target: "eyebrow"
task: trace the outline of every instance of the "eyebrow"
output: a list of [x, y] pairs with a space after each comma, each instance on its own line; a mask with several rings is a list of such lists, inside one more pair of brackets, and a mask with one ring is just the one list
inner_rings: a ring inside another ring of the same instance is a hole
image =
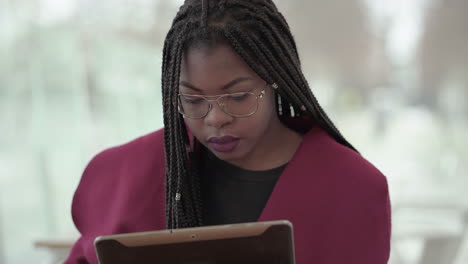
[[[245, 81], [252, 80], [253, 80], [252, 78], [248, 77], [239, 77], [241, 78], [237, 78], [231, 81], [222, 87], [221, 90], [226, 90], [232, 87], [233, 86]], [[195, 91], [202, 93], [202, 90], [194, 86], [189, 83], [184, 81], [180, 81], [180, 85], [184, 86]]]

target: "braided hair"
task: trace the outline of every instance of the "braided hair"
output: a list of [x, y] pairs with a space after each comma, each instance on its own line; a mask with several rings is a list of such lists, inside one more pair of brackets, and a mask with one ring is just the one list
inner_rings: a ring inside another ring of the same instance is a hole
[[[162, 81], [163, 104], [166, 183], [166, 228], [179, 228], [203, 225], [200, 183], [196, 156], [190, 142], [183, 119], [177, 108], [177, 99], [182, 54], [190, 47], [201, 45], [211, 47], [215, 45], [224, 44], [231, 46], [258, 75], [275, 89], [278, 113], [279, 117], [294, 116], [309, 116], [333, 138], [341, 144], [355, 150], [353, 146], [344, 138], [326, 114], [311, 91], [301, 69], [300, 60], [295, 42], [285, 19], [271, 0], [186, 0], [179, 10], [166, 37], [163, 50]], [[193, 146], [201, 143], [194, 139]]]

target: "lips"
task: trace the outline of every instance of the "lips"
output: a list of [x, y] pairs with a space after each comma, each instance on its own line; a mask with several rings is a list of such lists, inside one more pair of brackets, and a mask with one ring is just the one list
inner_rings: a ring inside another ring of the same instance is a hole
[[232, 142], [237, 140], [239, 139], [231, 136], [224, 136], [222, 137], [211, 137], [208, 139], [208, 143], [220, 144], [224, 144]]
[[237, 146], [239, 143], [239, 138], [234, 137], [230, 136], [224, 136], [222, 137], [210, 137], [207, 142], [211, 148], [218, 152], [220, 152], [224, 153], [233, 151]]

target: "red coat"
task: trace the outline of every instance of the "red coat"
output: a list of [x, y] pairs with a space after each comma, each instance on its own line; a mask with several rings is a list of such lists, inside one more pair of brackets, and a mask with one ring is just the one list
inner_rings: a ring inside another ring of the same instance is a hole
[[[387, 182], [385, 176], [359, 154], [336, 142], [319, 127], [315, 126], [306, 133], [298, 150], [281, 175], [258, 221], [287, 219], [293, 223], [297, 264], [386, 264], [389, 258], [391, 229], [390, 206]], [[75, 224], [82, 236], [74, 245], [68, 258], [65, 263], [98, 263], [92, 242], [97, 236], [112, 234], [165, 229], [165, 179], [163, 137], [163, 131], [159, 130], [123, 145], [106, 150], [94, 157], [85, 170], [73, 200], [72, 214]]]

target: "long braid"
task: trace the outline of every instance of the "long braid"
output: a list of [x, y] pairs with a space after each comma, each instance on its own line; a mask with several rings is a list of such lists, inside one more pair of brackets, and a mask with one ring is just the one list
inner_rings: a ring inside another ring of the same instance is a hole
[[[299, 68], [294, 66], [299, 62], [298, 60], [294, 61], [289, 60], [286, 58], [291, 58], [290, 54], [284, 54], [284, 49], [275, 45], [275, 40], [273, 36], [262, 26], [256, 26], [261, 28], [261, 33], [269, 40], [268, 43], [273, 46], [273, 50], [281, 56], [274, 56], [270, 50], [270, 48], [266, 47], [264, 43], [258, 41], [254, 41], [260, 46], [256, 49], [260, 51], [266, 53], [266, 57], [271, 61], [277, 59], [277, 57], [282, 60], [280, 62], [276, 61], [272, 63], [279, 68], [280, 73], [285, 80], [287, 80], [287, 86], [303, 88], [308, 85], [300, 78], [302, 74]], [[306, 101], [312, 97], [307, 94], [311, 91], [307, 89], [302, 89], [306, 91], [301, 94], [301, 96], [306, 95]], [[250, 25], [256, 21], [248, 21], [246, 22], [241, 22]], [[248, 41], [249, 37], [243, 38], [249, 42], [247, 44], [251, 46], [252, 41]], [[243, 31], [238, 29], [239, 34], [247, 35]], [[290, 73], [288, 73], [282, 68], [286, 66]], [[290, 76], [292, 74], [297, 78], [291, 78]], [[293, 92], [297, 90], [298, 89], [293, 89]], [[307, 102], [303, 102], [303, 104]]]
[[[180, 182], [180, 164], [181, 158], [180, 153], [177, 149], [177, 144], [179, 141], [175, 133], [169, 129], [165, 129], [166, 171], [166, 205], [167, 225], [169, 229], [177, 226], [178, 211], [177, 208], [176, 194], [178, 190], [178, 182]], [[178, 73], [180, 66], [176, 63], [178, 59], [181, 47], [177, 40], [176, 43], [171, 43], [171, 39], [169, 36], [164, 49], [166, 52], [163, 57], [163, 74], [162, 78], [163, 82], [163, 87], [169, 87], [169, 89], [163, 89], [164, 107], [164, 122], [166, 128], [176, 128], [176, 120], [178, 117], [177, 111], [174, 111], [175, 103], [174, 104], [175, 98], [173, 91], [177, 89], [178, 85]], [[173, 39], [177, 39], [181, 35], [180, 31]]]
[[[325, 130], [331, 134], [336, 134], [337, 141], [355, 150], [355, 148], [346, 141], [343, 137], [339, 131], [331, 121], [323, 110], [313, 94], [312, 93], [304, 76], [300, 69], [299, 60], [297, 60], [297, 64], [293, 65], [283, 60], [279, 65], [283, 65], [290, 69], [290, 74], [295, 75], [296, 79], [303, 83], [297, 88], [301, 88], [303, 93], [301, 97], [308, 100], [305, 102], [300, 102], [301, 105], [305, 104], [306, 106], [311, 100], [313, 112], [312, 113], [315, 118], [318, 114], [320, 117], [317, 121], [324, 124]], [[256, 26], [261, 29], [262, 32], [264, 32], [269, 40], [267, 43], [275, 46], [275, 42], [271, 33], [262, 26], [257, 23]], [[275, 56], [281, 59], [284, 58], [294, 58], [294, 56], [282, 56], [284, 49], [277, 47], [273, 49], [281, 56]], [[251, 15], [264, 19], [264, 16], [259, 15], [260, 11]], [[269, 52], [269, 49], [267, 47], [263, 47], [263, 51]], [[294, 108], [294, 111], [299, 113], [298, 109]], [[271, 23], [263, 23], [270, 26], [271, 26]], [[285, 111], [287, 112], [289, 111], [286, 106]], [[247, 6], [249, 5], [242, 2], [240, 2]], [[268, 57], [273, 57], [270, 53]], [[258, 10], [251, 7], [250, 8], [254, 10]], [[264, 43], [259, 42], [261, 46]], [[276, 37], [279, 35], [277, 33]], [[298, 101], [293, 99], [293, 101]]]
[[[233, 7], [237, 6], [244, 7], [246, 12], [253, 18], [259, 19], [255, 21], [260, 25], [262, 24], [268, 27], [270, 31], [276, 38], [276, 42], [280, 44], [282, 48], [292, 55], [287, 57], [298, 60], [298, 55], [295, 49], [291, 43], [294, 41], [287, 43], [284, 39], [285, 34], [278, 31], [277, 27], [270, 21], [269, 17], [273, 16], [277, 17], [276, 13], [269, 16], [265, 14], [265, 10], [259, 8], [248, 1], [233, 0], [232, 5]], [[285, 31], [290, 32], [289, 29]], [[291, 35], [290, 33], [285, 35]], [[258, 23], [259, 21], [262, 23]]]
[[[261, 64], [265, 66], [270, 65], [269, 72], [275, 72], [282, 77], [276, 80], [276, 81], [280, 86], [284, 87], [282, 91], [284, 97], [285, 97], [290, 101], [296, 102], [296, 105], [304, 105], [309, 108], [312, 107], [309, 101], [300, 94], [297, 94], [293, 87], [297, 87], [297, 85], [287, 72], [282, 68], [286, 65], [277, 63], [277, 61], [270, 64], [269, 60], [273, 60], [275, 58], [266, 47], [257, 47], [255, 43], [251, 40], [245, 34], [238, 30], [233, 29], [230, 27], [226, 27], [227, 32], [227, 37], [230, 41], [234, 48], [244, 59], [250, 67], [256, 67], [257, 62], [253, 60], [246, 55], [243, 54], [247, 53], [241, 47], [240, 49], [239, 41], [243, 41], [258, 55], [260, 60], [264, 59]], [[288, 108], [285, 108], [286, 113], [290, 113], [289, 112]], [[283, 93], [284, 89], [286, 89], [287, 93]], [[315, 114], [315, 110], [310, 113]]]
[[[255, 26], [263, 35], [263, 36], [269, 40], [266, 44], [268, 45], [272, 45], [275, 52], [278, 52], [278, 56], [273, 57], [279, 59], [283, 61], [282, 63], [286, 63], [287, 66], [291, 73], [297, 76], [303, 72], [300, 70], [299, 59], [297, 55], [297, 51], [293, 48], [289, 48], [290, 44], [283, 43], [282, 47], [276, 44], [279, 42], [283, 42], [280, 33], [272, 34], [272, 22], [266, 22], [262, 24], [258, 25], [255, 20], [250, 22], [249, 21], [250, 27], [253, 27], [252, 23], [256, 23]], [[301, 78], [294, 78], [304, 85], [300, 88], [305, 88], [305, 84]], [[267, 19], [263, 16], [258, 16], [262, 19]], [[268, 51], [271, 53], [269, 48]], [[259, 42], [261, 44], [265, 43]]]
[[[173, 135], [169, 129], [165, 129], [164, 132], [165, 157], [166, 176], [166, 207], [167, 225], [169, 228], [172, 224], [172, 214], [173, 216], [172, 200], [169, 198], [172, 197], [172, 189], [169, 183], [174, 181], [173, 180], [174, 173], [172, 169], [172, 164], [175, 160], [175, 154], [173, 144], [174, 142]], [[171, 67], [172, 63], [171, 62], [173, 58], [172, 52], [173, 46], [168, 42], [166, 42], [164, 47], [163, 64], [162, 87], [172, 87], [171, 81], [172, 71], [173, 67]], [[162, 89], [164, 102], [163, 105], [164, 127], [172, 127], [172, 110], [171, 112], [172, 105], [170, 93], [170, 89]]]
[[[178, 114], [175, 118], [173, 125], [175, 129], [174, 133], [175, 137], [176, 159], [176, 171], [175, 190], [176, 193], [174, 198], [175, 207], [176, 209], [174, 223], [175, 227], [183, 226], [179, 222], [183, 216], [181, 216], [182, 208], [183, 204], [181, 199], [182, 189], [182, 185], [185, 163], [184, 165], [186, 159], [184, 149], [184, 143], [181, 137], [180, 117]], [[180, 68], [178, 68], [178, 61], [180, 61], [180, 51], [181, 49], [180, 42], [177, 48], [175, 60], [175, 67], [176, 71], [174, 75], [175, 80], [178, 87], [178, 85]], [[172, 90], [173, 98], [175, 98], [175, 93], [177, 92], [177, 88], [175, 86]]]
[[[300, 68], [300, 63], [298, 55], [295, 65], [292, 65], [284, 60], [276, 65], [285, 66], [290, 69], [289, 73], [295, 75], [295, 79], [300, 81], [301, 85], [297, 88], [302, 88], [302, 93], [303, 92], [299, 98], [303, 98], [307, 100], [299, 103], [301, 106], [305, 104], [307, 106], [311, 101], [311, 106], [305, 108], [309, 109], [312, 107], [312, 113], [319, 123], [321, 123], [325, 130], [332, 135], [336, 134], [337, 141], [355, 150], [354, 147], [344, 140], [341, 134], [325, 113], [310, 90], [309, 86]], [[253, 7], [248, 3], [239, 1], [235, 1], [236, 3], [250, 8], [250, 9], [256, 11], [250, 15], [263, 19], [263, 25], [255, 21], [251, 22], [255, 24], [256, 27], [262, 29], [261, 31], [266, 35], [269, 40], [267, 43], [275, 46], [275, 42], [274, 37], [281, 43], [283, 43], [283, 48], [290, 46], [283, 42], [278, 32], [272, 28], [272, 23], [268, 21], [265, 21], [265, 16], [261, 16], [261, 12], [258, 12], [258, 8]], [[292, 54], [283, 54], [285, 49], [274, 47], [275, 52], [279, 54], [279, 56], [272, 56], [272, 53], [268, 54], [269, 58], [277, 57], [281, 59], [288, 58], [295, 59], [296, 56], [289, 56]], [[289, 106], [283, 109], [286, 115], [290, 114]], [[292, 44], [294, 52], [297, 55], [297, 50], [293, 40]], [[292, 107], [296, 113], [301, 113], [296, 107], [292, 106]], [[269, 52], [268, 47], [262, 47], [263, 51]], [[292, 89], [288, 94], [294, 93], [297, 89]], [[277, 33], [275, 37], [269, 32], [272, 31]], [[264, 28], [264, 25], [269, 25], [270, 30]], [[296, 96], [292, 101], [299, 102]], [[284, 87], [290, 87], [291, 83], [290, 83]], [[286, 79], [292, 80], [287, 75]], [[285, 18], [281, 16], [280, 20]], [[248, 21], [240, 23], [249, 23]], [[261, 46], [264, 43], [259, 42]], [[290, 51], [288, 47], [286, 51]], [[283, 28], [288, 29], [288, 26]], [[291, 36], [290, 33], [286, 35]], [[289, 32], [291, 31], [287, 30], [285, 31]], [[285, 97], [288, 98], [287, 94]]]
[[[202, 203], [200, 187], [200, 181], [197, 158], [195, 160], [195, 155], [192, 148], [187, 155], [183, 156], [189, 159], [184, 161], [190, 169], [185, 175], [187, 177], [184, 191], [185, 195], [183, 196], [184, 202], [190, 212], [187, 212], [187, 216], [185, 219], [184, 226], [198, 226], [203, 224], [202, 213]], [[182, 120], [181, 116], [179, 115], [181, 133], [184, 138], [185, 146], [189, 148], [190, 143], [186, 129], [185, 124]], [[197, 26], [195, 21], [192, 23], [187, 23], [187, 31], [193, 30]], [[179, 70], [177, 74], [180, 75], [181, 54], [179, 54], [178, 67]], [[198, 142], [195, 138], [193, 145], [196, 146]], [[180, 151], [184, 151], [187, 149], [183, 149]]]
[[[181, 42], [180, 44], [180, 40], [174, 47], [174, 55], [172, 61], [173, 68], [172, 83], [172, 89], [170, 89], [170, 99], [172, 103], [171, 108], [172, 108], [171, 115], [171, 125], [174, 129], [172, 136], [175, 160], [171, 164], [174, 179], [169, 182], [170, 188], [172, 189], [170, 199], [172, 203], [171, 206], [173, 208], [172, 215], [172, 223], [174, 227], [179, 226], [180, 215], [179, 215], [181, 204], [180, 200], [179, 200], [181, 184], [182, 181], [181, 176], [183, 169], [184, 158], [183, 153], [181, 153], [179, 145], [181, 144], [180, 139], [180, 135], [178, 123], [179, 116], [175, 110], [174, 112], [175, 105], [176, 91], [177, 91], [180, 67], [178, 67], [177, 62], [180, 58]], [[178, 33], [178, 37], [180, 37], [182, 33]]]
[[166, 216], [168, 228], [176, 228], [203, 225], [199, 164], [200, 161], [193, 149], [201, 145], [195, 138], [191, 148], [184, 121], [177, 109], [177, 98], [182, 54], [191, 46], [197, 43], [209, 45], [216, 44], [229, 44], [261, 78], [270, 84], [276, 83], [277, 108], [281, 115], [310, 116], [329, 134], [338, 142], [354, 150], [353, 146], [344, 138], [317, 101], [301, 69], [300, 60], [295, 42], [286, 20], [271, 0], [252, 0], [248, 1], [234, 0], [186, 0], [174, 19], [165, 41], [163, 53], [162, 80], [162, 93], [164, 100], [164, 137], [166, 176]]
[[[190, 155], [187, 151], [190, 142], [189, 141], [185, 125], [181, 116], [178, 115], [177, 123], [178, 130], [177, 134], [179, 137], [179, 152], [183, 153], [182, 160], [180, 178], [180, 185], [179, 189], [182, 195], [182, 206], [185, 208], [183, 217], [180, 226], [188, 227], [192, 225], [200, 225], [202, 224], [200, 208], [201, 210], [201, 199], [196, 190], [199, 190], [198, 174], [197, 170], [195, 170], [196, 166], [195, 161], [189, 161]], [[177, 53], [176, 68], [177, 84], [179, 81], [182, 52], [182, 45]], [[187, 31], [194, 25], [187, 25]], [[192, 219], [197, 220], [194, 224]], [[173, 92], [178, 93], [177, 89]], [[182, 35], [185, 35], [183, 31]]]
[[201, 23], [200, 23], [202, 27], [206, 27], [208, 24], [208, 19], [209, 1], [207, 0], [201, 0], [202, 7], [201, 18]]

